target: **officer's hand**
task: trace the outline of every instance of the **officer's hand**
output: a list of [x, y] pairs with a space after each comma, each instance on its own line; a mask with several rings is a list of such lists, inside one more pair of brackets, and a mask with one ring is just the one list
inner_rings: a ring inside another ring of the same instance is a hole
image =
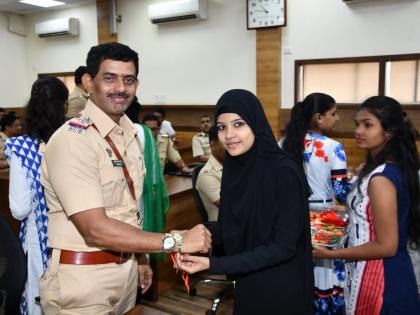
[[150, 287], [152, 283], [152, 280], [153, 272], [149, 264], [139, 264], [138, 267], [138, 273], [139, 277], [138, 281], [138, 285], [141, 289], [141, 293], [144, 294]]
[[206, 253], [210, 250], [212, 241], [211, 238], [211, 233], [204, 225], [200, 224], [186, 232], [183, 236], [181, 251], [183, 253]]
[[187, 166], [184, 166], [181, 170], [182, 172], [187, 174], [191, 174], [193, 170], [194, 169]]

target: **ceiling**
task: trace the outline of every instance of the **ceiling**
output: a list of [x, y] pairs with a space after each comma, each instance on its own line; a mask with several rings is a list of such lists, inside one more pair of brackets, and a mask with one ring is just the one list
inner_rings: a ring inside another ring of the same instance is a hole
[[59, 10], [77, 6], [87, 3], [94, 1], [92, 0], [58, 0], [66, 3], [67, 4], [54, 7], [47, 8], [39, 7], [22, 3], [17, 0], [0, 0], [0, 12], [5, 12], [19, 14], [27, 14], [36, 13], [54, 10]]

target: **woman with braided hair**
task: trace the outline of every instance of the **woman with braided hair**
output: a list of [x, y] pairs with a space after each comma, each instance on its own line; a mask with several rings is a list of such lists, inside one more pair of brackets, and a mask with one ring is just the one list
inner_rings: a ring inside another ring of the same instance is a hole
[[[345, 202], [350, 187], [347, 181], [347, 167], [345, 151], [342, 144], [326, 136], [334, 127], [339, 118], [335, 100], [329, 95], [322, 93], [311, 93], [303, 101], [298, 103], [293, 107], [290, 120], [286, 127], [286, 137], [280, 141], [279, 145], [291, 155], [305, 171], [311, 191], [309, 198], [309, 206], [311, 211], [318, 212], [333, 208], [335, 204], [334, 199], [341, 203]], [[345, 314], [344, 297], [345, 276], [344, 269], [344, 262], [340, 260], [316, 259], [314, 270], [315, 285], [314, 304], [314, 315], [332, 315]]]
[[7, 139], [6, 144], [6, 155], [10, 164], [9, 203], [12, 214], [15, 218], [22, 221], [19, 236], [22, 246], [27, 256], [28, 276], [20, 306], [20, 314], [41, 315], [42, 311], [40, 305], [36, 303], [35, 299], [39, 294], [39, 280], [41, 275], [46, 268], [48, 260], [47, 235], [47, 209], [43, 189], [40, 180], [40, 170], [42, 155], [45, 145], [53, 134], [64, 122], [68, 96], [68, 90], [64, 83], [54, 77], [47, 77], [36, 80], [32, 86], [30, 99], [26, 107], [25, 124], [25, 135]]

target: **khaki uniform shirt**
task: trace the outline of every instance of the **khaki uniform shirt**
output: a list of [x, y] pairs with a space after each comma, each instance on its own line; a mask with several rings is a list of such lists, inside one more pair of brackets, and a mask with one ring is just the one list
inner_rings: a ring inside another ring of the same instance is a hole
[[68, 109], [66, 115], [67, 119], [73, 118], [74, 117], [81, 111], [85, 108], [89, 95], [82, 89], [77, 86], [76, 85], [74, 89], [72, 92], [69, 96], [68, 103]]
[[211, 150], [209, 142], [209, 135], [203, 132], [200, 132], [193, 137], [192, 141], [192, 145], [193, 157], [204, 156], [210, 156], [211, 154]]
[[[57, 130], [47, 144], [42, 161], [41, 178], [49, 210], [48, 215], [48, 246], [52, 248], [80, 251], [95, 251], [99, 249], [88, 246], [69, 218], [72, 215], [94, 208], [104, 208], [107, 216], [139, 228], [138, 212], [138, 201], [141, 196], [145, 171], [144, 162], [136, 135], [136, 129], [126, 115], [120, 118], [119, 125], [115, 124], [105, 113], [89, 100], [81, 115], [70, 120]], [[109, 135], [123, 158], [129, 173], [134, 182], [136, 201], [132, 197], [121, 166], [116, 163], [117, 158], [104, 137]], [[99, 130], [92, 127], [93, 122]]]
[[209, 221], [217, 221], [219, 208], [212, 203], [220, 199], [220, 195], [221, 183], [223, 167], [212, 154], [209, 159], [204, 166], [200, 172], [197, 179], [196, 188], [200, 195], [204, 205], [208, 213]]
[[161, 165], [163, 168], [168, 160], [173, 163], [175, 163], [182, 159], [178, 151], [174, 148], [174, 144], [167, 134], [163, 135], [159, 134], [157, 138], [157, 146], [158, 148]]
[[5, 151], [5, 143], [8, 138], [8, 136], [2, 132], [0, 132], [0, 160], [6, 160]]

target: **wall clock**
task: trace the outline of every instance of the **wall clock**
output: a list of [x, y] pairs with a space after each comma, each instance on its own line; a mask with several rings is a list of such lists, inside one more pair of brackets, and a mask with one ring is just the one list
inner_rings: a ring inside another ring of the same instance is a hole
[[247, 0], [247, 29], [254, 29], [271, 27], [286, 26], [286, 0]]

